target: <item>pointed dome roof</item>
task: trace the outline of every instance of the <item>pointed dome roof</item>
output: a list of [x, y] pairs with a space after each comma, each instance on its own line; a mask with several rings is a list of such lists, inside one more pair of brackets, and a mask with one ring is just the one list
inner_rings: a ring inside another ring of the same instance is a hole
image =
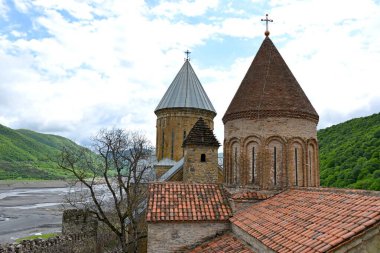
[[191, 108], [202, 109], [214, 112], [216, 115], [216, 112], [212, 104], [203, 88], [190, 63], [187, 59], [171, 84], [163, 97], [155, 110], [155, 112], [162, 109], [173, 108]]
[[241, 118], [256, 119], [268, 117], [281, 117], [302, 118], [318, 122], [319, 118], [317, 113], [282, 57], [270, 39], [266, 37], [263, 42], [229, 106], [223, 118], [223, 123], [232, 120]]
[[207, 125], [203, 119], [204, 118], [199, 118], [197, 122], [196, 122], [186, 138], [183, 143], [183, 147], [185, 147], [189, 145], [204, 146], [219, 147], [220, 145], [215, 136], [213, 132]]

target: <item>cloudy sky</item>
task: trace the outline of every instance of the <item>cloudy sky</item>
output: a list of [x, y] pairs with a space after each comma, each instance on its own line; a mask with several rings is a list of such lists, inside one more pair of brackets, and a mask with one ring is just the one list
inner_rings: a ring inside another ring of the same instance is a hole
[[259, 20], [268, 13], [274, 22], [270, 24], [271, 38], [320, 115], [319, 129], [356, 117], [369, 115], [380, 111], [380, 0], [238, 0], [180, 0], [176, 1], [146, 0], [0, 0], [0, 124], [13, 128], [26, 128], [41, 132], [62, 135], [82, 144], [88, 143], [89, 137], [102, 128], [115, 127], [143, 131], [154, 143], [155, 137], [155, 108], [184, 62], [185, 50], [191, 50], [191, 63], [218, 113], [215, 119], [215, 131], [220, 142], [223, 142], [223, 126], [221, 119], [260, 45], [264, 38], [265, 24]]

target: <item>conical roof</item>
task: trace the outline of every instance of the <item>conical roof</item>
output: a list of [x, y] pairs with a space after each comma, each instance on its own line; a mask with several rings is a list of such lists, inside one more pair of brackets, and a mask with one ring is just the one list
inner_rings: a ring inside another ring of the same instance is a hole
[[318, 122], [319, 116], [280, 54], [270, 39], [266, 37], [263, 42], [229, 106], [223, 118], [224, 123], [231, 120], [241, 118], [256, 119], [268, 117], [282, 117], [303, 118]]
[[213, 132], [207, 125], [203, 119], [204, 118], [199, 118], [198, 120], [190, 131], [188, 135], [184, 141], [183, 144], [184, 147], [188, 145], [205, 146], [219, 147], [220, 145], [215, 136]]
[[190, 63], [188, 59], [187, 59], [171, 84], [163, 97], [155, 110], [155, 112], [162, 109], [173, 108], [191, 108], [202, 109], [214, 112], [216, 115], [216, 112], [212, 104], [203, 88]]

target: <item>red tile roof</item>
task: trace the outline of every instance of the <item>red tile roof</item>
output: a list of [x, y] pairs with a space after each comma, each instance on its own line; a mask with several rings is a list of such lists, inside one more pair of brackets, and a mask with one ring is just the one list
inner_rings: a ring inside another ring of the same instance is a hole
[[166, 183], [153, 183], [149, 185], [149, 191], [147, 213], [147, 222], [172, 221], [227, 221], [232, 214], [232, 212], [227, 199], [220, 185], [212, 184], [199, 184], [181, 183], [177, 182], [173, 183], [168, 182]]
[[278, 252], [324, 252], [338, 245], [375, 224], [380, 224], [380, 197], [346, 193], [342, 191], [337, 192], [314, 190], [289, 190], [264, 201], [254, 205], [254, 208], [247, 208], [230, 219], [232, 223], [249, 234], [257, 239], [270, 248]]
[[203, 244], [197, 247], [192, 250], [188, 251], [190, 253], [254, 253], [254, 251], [253, 251], [247, 247], [244, 243], [231, 234], [227, 233]]

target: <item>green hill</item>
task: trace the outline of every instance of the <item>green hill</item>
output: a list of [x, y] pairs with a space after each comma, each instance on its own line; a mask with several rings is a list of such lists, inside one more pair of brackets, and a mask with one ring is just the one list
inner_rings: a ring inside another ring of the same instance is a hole
[[71, 147], [74, 149], [78, 149], [81, 147], [70, 140], [59, 136], [39, 133], [24, 129], [16, 130], [0, 125], [0, 180], [5, 179], [60, 179], [67, 178], [69, 175], [61, 171], [56, 169], [56, 164], [53, 162], [56, 158], [63, 146]]
[[318, 131], [320, 162], [320, 171], [321, 185], [329, 187], [352, 188], [375, 190], [380, 190], [380, 112], [367, 117], [353, 119], [343, 123], [324, 129]]

